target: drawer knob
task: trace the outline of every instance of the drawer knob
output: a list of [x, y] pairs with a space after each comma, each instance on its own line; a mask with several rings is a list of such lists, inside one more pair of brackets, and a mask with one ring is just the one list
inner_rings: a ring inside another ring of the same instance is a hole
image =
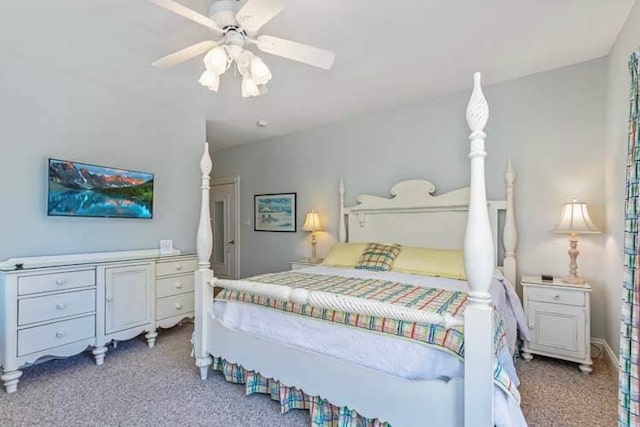
[[529, 323], [531, 324], [528, 325], [529, 329], [534, 329], [534, 324]]
[[64, 335], [64, 331], [62, 330], [60, 330], [56, 332], [56, 337], [59, 338], [63, 337]]
[[181, 289], [183, 286], [180, 282], [177, 282], [176, 281], [175, 286], [177, 289]]
[[176, 310], [181, 310], [182, 308], [182, 304], [178, 303], [176, 303], [175, 308], [176, 306]]
[[182, 270], [183, 266], [182, 268], [182, 265], [178, 264], [175, 266], [175, 269], [179, 271]]
[[54, 282], [58, 285], [64, 285], [66, 283], [66, 279], [62, 278], [58, 279]]
[[63, 303], [57, 303], [56, 305], [56, 309], [61, 310], [65, 308], [67, 306]]
[[558, 299], [559, 301], [560, 296], [556, 294], [556, 295], [553, 296], [553, 300], [557, 301]]

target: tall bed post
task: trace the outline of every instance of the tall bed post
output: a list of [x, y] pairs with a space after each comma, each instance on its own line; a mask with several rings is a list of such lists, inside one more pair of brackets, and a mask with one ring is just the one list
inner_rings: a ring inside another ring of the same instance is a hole
[[511, 159], [509, 159], [505, 176], [506, 188], [506, 200], [507, 204], [505, 221], [503, 235], [503, 241], [505, 252], [503, 263], [503, 272], [505, 277], [515, 289], [517, 276], [516, 265], [516, 256], [515, 252], [517, 247], [517, 232], [514, 209], [514, 191], [515, 173], [512, 164]]
[[465, 356], [464, 409], [464, 423], [466, 427], [475, 426], [494, 426], [493, 401], [493, 307], [489, 289], [495, 267], [495, 256], [486, 197], [485, 176], [485, 134], [483, 130], [488, 120], [489, 112], [487, 102], [481, 90], [480, 73], [475, 73], [473, 92], [467, 108], [466, 117], [471, 132], [470, 137], [471, 180], [470, 187], [470, 201], [464, 245], [464, 261], [467, 280], [470, 288], [468, 304], [464, 314]]
[[341, 177], [339, 186], [340, 204], [340, 214], [338, 236], [338, 240], [342, 243], [346, 242], [346, 228], [345, 219], [344, 196], [345, 190], [344, 181]]
[[213, 299], [213, 288], [210, 284], [214, 278], [213, 272], [210, 268], [210, 261], [213, 244], [213, 238], [210, 217], [209, 197], [210, 185], [210, 175], [213, 166], [209, 151], [208, 143], [206, 143], [200, 163], [200, 167], [202, 175], [201, 188], [202, 192], [201, 201], [200, 221], [197, 233], [197, 247], [198, 269], [195, 273], [195, 315], [193, 341], [196, 366], [200, 367], [200, 375], [203, 380], [207, 378], [209, 367], [212, 363], [212, 359], [208, 352], [207, 340], [208, 334], [207, 328], [208, 322], [206, 317]]

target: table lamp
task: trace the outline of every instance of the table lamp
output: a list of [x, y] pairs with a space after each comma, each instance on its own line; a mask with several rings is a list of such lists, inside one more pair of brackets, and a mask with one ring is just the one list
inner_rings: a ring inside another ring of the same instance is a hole
[[578, 265], [577, 264], [577, 259], [579, 252], [577, 248], [578, 234], [598, 234], [600, 232], [591, 221], [586, 204], [573, 199], [571, 203], [564, 203], [561, 216], [553, 231], [554, 233], [569, 234], [570, 248], [568, 252], [570, 259], [569, 270], [570, 268], [570, 275], [561, 281], [572, 284], [584, 284], [586, 281], [577, 274]]
[[308, 259], [312, 263], [319, 263], [320, 259], [317, 257], [316, 248], [317, 243], [316, 238], [316, 232], [322, 230], [318, 213], [312, 210], [306, 214], [305, 221], [303, 225], [303, 230], [311, 232], [311, 245], [312, 249], [311, 254], [311, 258]]

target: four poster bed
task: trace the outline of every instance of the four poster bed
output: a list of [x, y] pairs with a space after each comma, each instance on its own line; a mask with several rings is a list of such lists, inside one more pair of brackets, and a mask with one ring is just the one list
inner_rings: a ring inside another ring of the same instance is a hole
[[[471, 131], [471, 186], [433, 197], [434, 185], [424, 180], [403, 181], [392, 188], [392, 199], [361, 194], [355, 207], [344, 206], [345, 186], [340, 182], [339, 242], [393, 242], [405, 246], [463, 250], [466, 281], [393, 272], [380, 272], [320, 266], [294, 272], [258, 276], [244, 280], [216, 279], [210, 267], [212, 240], [209, 206], [209, 177], [212, 167], [207, 147], [202, 158], [202, 204], [197, 240], [199, 268], [196, 273], [194, 350], [201, 377], [206, 380], [210, 366], [232, 370], [244, 382], [249, 375], [273, 394], [287, 395], [301, 389], [304, 399], [315, 396], [340, 408], [348, 408], [347, 416], [363, 417], [368, 425], [414, 426], [419, 425], [458, 426], [524, 425], [517, 392], [517, 380], [511, 359], [515, 344], [515, 329], [522, 325], [523, 313], [511, 284], [516, 284], [516, 230], [513, 205], [514, 173], [509, 162], [506, 177], [506, 201], [486, 201], [484, 166], [484, 128], [488, 119], [488, 108], [476, 72], [473, 92], [467, 110], [467, 121]], [[432, 306], [432, 295], [446, 296], [447, 304]], [[317, 414], [312, 416], [312, 424], [328, 424]], [[503, 230], [499, 228], [499, 211], [505, 212]], [[443, 309], [454, 301], [459, 312]], [[501, 235], [505, 250], [492, 238]], [[423, 342], [411, 341], [422, 333]], [[222, 290], [214, 300], [214, 287]], [[334, 317], [343, 319], [336, 325]]]

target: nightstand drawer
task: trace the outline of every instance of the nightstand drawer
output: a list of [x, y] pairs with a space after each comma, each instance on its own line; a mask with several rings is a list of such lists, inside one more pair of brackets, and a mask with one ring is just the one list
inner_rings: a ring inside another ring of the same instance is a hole
[[90, 316], [81, 318], [58, 322], [18, 331], [18, 356], [34, 353], [79, 341], [91, 338], [95, 336], [95, 316]]
[[156, 264], [156, 276], [163, 276], [176, 274], [191, 273], [196, 271], [197, 263], [195, 259], [184, 259], [186, 260], [181, 260], [166, 262], [160, 262]]
[[33, 298], [29, 298], [21, 299], [18, 304], [18, 324], [22, 325], [61, 318], [95, 311], [95, 290], [92, 289], [83, 291], [72, 292]]
[[64, 290], [73, 288], [89, 286], [95, 286], [96, 282], [95, 275], [95, 270], [88, 270], [45, 274], [19, 277], [18, 280], [18, 294], [23, 295], [44, 292]]
[[156, 298], [161, 298], [169, 296], [181, 294], [194, 291], [194, 275], [192, 272], [192, 274], [164, 278], [156, 280]]
[[304, 269], [316, 266], [321, 265], [321, 264], [323, 260], [321, 259], [317, 262], [312, 262], [308, 260], [296, 260], [290, 261], [290, 270], [295, 270]]
[[569, 305], [584, 307], [585, 305], [585, 297], [584, 292], [562, 289], [556, 289], [549, 287], [538, 287], [530, 286], [528, 289], [528, 299], [532, 301], [546, 302]]

